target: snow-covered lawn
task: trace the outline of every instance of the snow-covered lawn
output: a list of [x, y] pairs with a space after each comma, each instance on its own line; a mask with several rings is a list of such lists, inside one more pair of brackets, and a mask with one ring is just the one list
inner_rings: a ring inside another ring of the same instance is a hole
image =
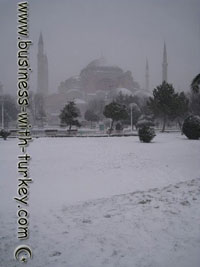
[[[33, 259], [28, 265], [34, 267], [98, 267], [102, 266], [113, 267], [145, 267], [150, 266], [173, 267], [200, 267], [200, 141], [188, 140], [177, 132], [168, 134], [158, 134], [152, 143], [148, 144], [140, 143], [137, 137], [83, 138], [42, 138], [34, 139], [28, 150], [32, 158], [30, 175], [34, 181], [30, 186], [30, 237], [27, 243], [32, 247], [34, 255]], [[16, 167], [19, 151], [16, 138], [6, 141], [0, 140], [0, 166], [1, 170], [0, 189], [1, 200], [0, 211], [0, 267], [19, 266], [12, 258], [14, 248], [19, 244], [16, 235], [17, 228], [16, 217], [17, 207], [13, 198], [16, 194], [17, 188], [17, 177]]]

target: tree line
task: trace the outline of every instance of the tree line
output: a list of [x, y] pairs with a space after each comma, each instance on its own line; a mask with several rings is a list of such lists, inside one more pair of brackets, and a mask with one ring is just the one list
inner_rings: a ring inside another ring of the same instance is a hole
[[[156, 120], [162, 123], [162, 132], [164, 132], [168, 122], [174, 122], [178, 124], [181, 130], [183, 121], [189, 114], [200, 115], [200, 74], [193, 79], [191, 85], [191, 89], [189, 93], [180, 92], [176, 92], [172, 84], [167, 83], [165, 81], [153, 90], [153, 95], [141, 103], [141, 99], [137, 98], [137, 96], [132, 96], [120, 94], [110, 103], [101, 108], [101, 112], [100, 114], [96, 99], [96, 105], [90, 105], [90, 108], [85, 113], [85, 120], [92, 122], [101, 120], [102, 116], [111, 120], [110, 129], [111, 133], [116, 122], [120, 123], [123, 125], [130, 125], [131, 117], [133, 124], [136, 128], [140, 125], [145, 123], [147, 125], [153, 125], [153, 121]], [[81, 113], [73, 102], [69, 102], [60, 113], [61, 125], [68, 125], [71, 130], [72, 125], [81, 126], [77, 119]]]
[[[116, 125], [129, 125], [132, 117], [133, 126], [137, 128], [141, 123], [152, 124], [156, 120], [162, 123], [162, 131], [165, 131], [166, 125], [169, 122], [176, 122], [181, 129], [184, 118], [188, 115], [192, 114], [200, 116], [200, 74], [198, 74], [191, 83], [190, 92], [186, 93], [182, 92], [176, 92], [172, 84], [164, 82], [158, 86], [153, 91], [153, 96], [142, 100], [142, 99], [136, 96], [119, 94], [112, 102], [106, 105], [104, 100], [100, 99], [95, 99], [89, 102], [88, 107], [84, 115], [85, 119], [86, 120], [91, 123], [100, 121], [106, 118], [111, 119], [110, 130], [111, 132]], [[16, 121], [17, 117], [18, 109], [15, 98], [7, 94], [3, 94], [1, 90], [0, 101], [0, 118], [2, 118], [2, 104], [4, 107], [4, 119], [5, 127], [8, 127], [10, 122]], [[73, 101], [71, 101], [61, 110], [59, 118], [60, 118], [61, 126], [69, 126], [70, 131], [73, 125], [80, 127], [80, 123], [78, 119], [80, 115], [80, 111], [79, 110]], [[46, 119], [46, 115], [44, 107], [44, 99], [42, 95], [30, 93], [30, 98], [29, 109], [34, 124], [39, 120], [42, 126]]]

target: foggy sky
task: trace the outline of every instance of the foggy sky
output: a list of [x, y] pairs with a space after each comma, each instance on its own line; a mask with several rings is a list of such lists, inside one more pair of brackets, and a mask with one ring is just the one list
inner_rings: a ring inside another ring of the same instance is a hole
[[[149, 62], [150, 78], [150, 89], [154, 88], [161, 83], [162, 73], [161, 67], [164, 41], [166, 42], [168, 58], [168, 82], [173, 83], [176, 90], [187, 90], [192, 79], [200, 70], [200, 0], [35, 0], [30, 2], [30, 38], [34, 44], [30, 50], [31, 58], [31, 67], [33, 71], [31, 75], [31, 90], [36, 92], [37, 80], [37, 45], [40, 31], [43, 33], [44, 47], [49, 63], [49, 92], [56, 92], [60, 82], [65, 80], [73, 75], [78, 75], [82, 69], [91, 61], [103, 55], [111, 65], [117, 65], [125, 71], [130, 70], [135, 80], [144, 88], [145, 82], [145, 61], [147, 56]], [[17, 42], [16, 38], [17, 26], [17, 0], [0, 0], [0, 32], [1, 36], [0, 63], [0, 80], [4, 86], [4, 91], [16, 94], [17, 90]]]

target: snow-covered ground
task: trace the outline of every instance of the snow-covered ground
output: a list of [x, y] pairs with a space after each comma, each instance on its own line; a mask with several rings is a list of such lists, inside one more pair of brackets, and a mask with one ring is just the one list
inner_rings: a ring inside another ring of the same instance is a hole
[[[188, 140], [177, 132], [169, 134], [158, 134], [152, 143], [148, 144], [140, 143], [137, 137], [83, 138], [42, 138], [34, 139], [28, 150], [32, 157], [30, 174], [34, 181], [30, 186], [30, 237], [26, 243], [32, 247], [34, 255], [33, 260], [29, 262], [28, 266], [35, 267], [98, 267], [102, 266], [113, 267], [144, 267], [151, 266], [172, 267], [200, 267], [200, 141]], [[17, 145], [17, 139], [10, 139], [6, 141], [0, 140], [0, 194], [1, 198], [0, 213], [0, 267], [22, 266], [12, 259], [14, 248], [20, 244], [16, 237], [17, 226], [16, 219], [17, 205], [13, 199], [17, 190], [17, 157], [20, 151]]]

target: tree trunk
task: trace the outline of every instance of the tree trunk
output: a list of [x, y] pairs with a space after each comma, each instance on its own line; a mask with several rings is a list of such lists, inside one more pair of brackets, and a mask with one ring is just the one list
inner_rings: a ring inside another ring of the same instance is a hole
[[182, 129], [182, 124], [180, 120], [178, 118], [178, 124], [181, 131]]
[[182, 127], [183, 123], [178, 119], [178, 124], [180, 128], [181, 132], [182, 136], [183, 134]]
[[163, 120], [163, 125], [161, 133], [162, 132], [166, 131], [165, 130], [166, 122], [166, 118], [165, 116]]
[[114, 120], [112, 120], [111, 125], [109, 136], [112, 132], [113, 128]]
[[69, 136], [71, 134], [71, 130], [72, 124], [70, 124], [69, 127]]

